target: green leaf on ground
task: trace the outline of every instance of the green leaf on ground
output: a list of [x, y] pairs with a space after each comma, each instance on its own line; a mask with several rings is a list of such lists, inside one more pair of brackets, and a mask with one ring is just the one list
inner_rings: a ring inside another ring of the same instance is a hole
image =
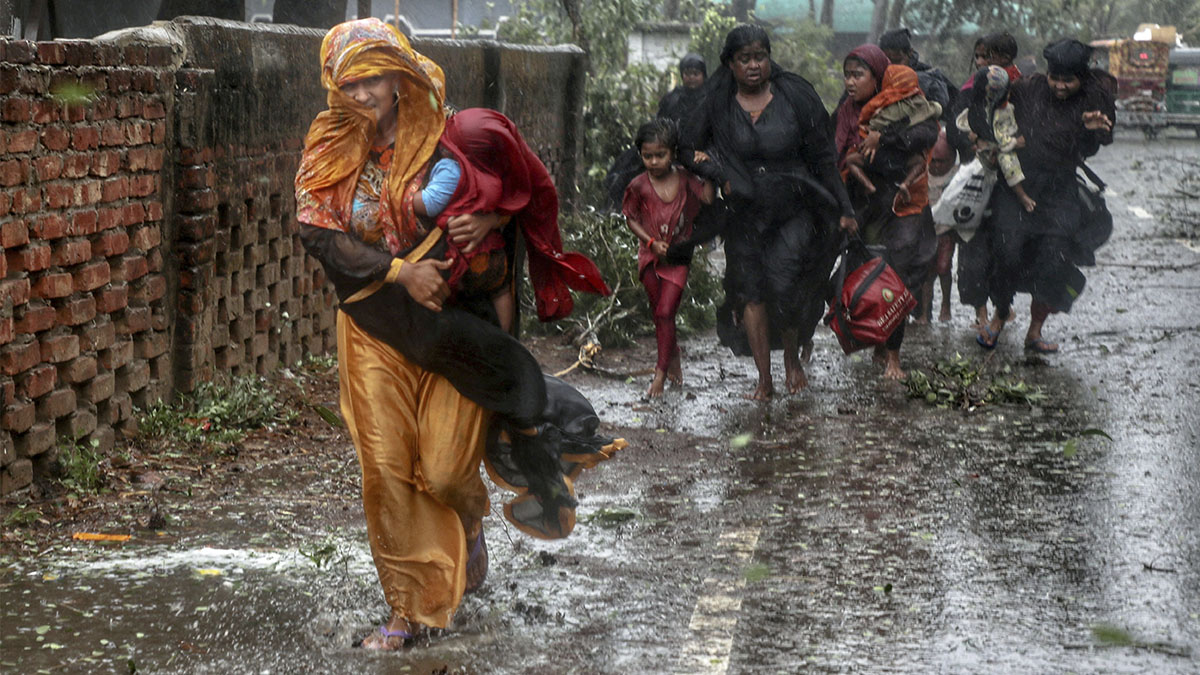
[[1095, 624], [1091, 629], [1093, 637], [1101, 644], [1111, 646], [1133, 646], [1139, 642], [1127, 631], [1118, 627], [1108, 624]]
[[749, 433], [746, 433], [735, 436], [730, 439], [730, 447], [734, 449], [740, 449], [746, 447], [753, 439], [753, 435]]
[[315, 404], [311, 407], [317, 412], [319, 416], [331, 426], [336, 428], [340, 428], [344, 426], [338, 415], [327, 407], [319, 404]]
[[756, 583], [765, 579], [770, 575], [770, 569], [767, 565], [760, 563], [756, 563], [747, 567], [744, 573], [745, 580], [749, 583]]

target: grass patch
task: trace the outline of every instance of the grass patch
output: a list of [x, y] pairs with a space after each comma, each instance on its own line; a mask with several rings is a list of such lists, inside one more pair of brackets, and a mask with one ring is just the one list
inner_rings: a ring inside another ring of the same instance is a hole
[[225, 444], [239, 442], [248, 431], [275, 423], [292, 421], [296, 416], [296, 411], [281, 409], [274, 393], [263, 378], [255, 376], [236, 377], [228, 384], [202, 383], [190, 396], [182, 396], [176, 404], [159, 404], [146, 410], [139, 421], [139, 431], [148, 438], [170, 438], [186, 443]]
[[99, 491], [104, 485], [104, 475], [100, 467], [103, 457], [99, 450], [99, 441], [94, 439], [90, 441], [80, 439], [72, 443], [60, 444], [58, 454], [59, 482], [72, 493], [79, 494], [91, 494]]

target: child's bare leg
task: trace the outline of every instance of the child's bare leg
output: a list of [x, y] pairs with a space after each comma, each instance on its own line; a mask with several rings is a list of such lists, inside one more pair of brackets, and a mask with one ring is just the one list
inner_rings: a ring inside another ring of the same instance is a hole
[[951, 274], [948, 272], [939, 276], [939, 280], [941, 288], [941, 305], [939, 315], [939, 321], [944, 322], [951, 320], [951, 301], [952, 279]]
[[859, 166], [851, 163], [847, 168], [850, 175], [861, 183], [868, 194], [874, 194], [877, 190], [873, 183], [866, 175], [863, 169]]
[[511, 284], [492, 297], [493, 308], [496, 313], [501, 329], [507, 333], [511, 333], [515, 317], [515, 304], [512, 292]]
[[681, 366], [681, 352], [677, 346], [667, 371], [667, 377], [674, 385], [679, 386], [683, 384], [683, 378]]

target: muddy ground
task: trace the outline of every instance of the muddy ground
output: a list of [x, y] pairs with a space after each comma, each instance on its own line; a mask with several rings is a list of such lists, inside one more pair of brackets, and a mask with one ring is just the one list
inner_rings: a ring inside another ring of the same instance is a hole
[[[465, 599], [451, 631], [428, 636], [403, 654], [373, 654], [351, 646], [387, 614], [366, 549], [353, 448], [312, 406], [336, 407], [336, 377], [315, 363], [274, 379], [299, 418], [232, 446], [202, 452], [135, 443], [105, 468], [110, 492], [77, 500], [23, 495], [5, 501], [0, 514], [37, 511], [37, 522], [6, 525], [0, 537], [0, 671], [32, 672], [706, 673], [735, 672], [1196, 672], [1200, 667], [1200, 418], [1196, 404], [1200, 314], [1200, 247], [1194, 239], [1197, 195], [1177, 194], [1178, 179], [1200, 155], [1200, 143], [1187, 135], [1149, 141], [1124, 134], [1090, 164], [1112, 183], [1108, 200], [1117, 224], [1074, 314], [1050, 319], [1046, 336], [1064, 343], [1058, 356], [1028, 356], [1021, 347], [1027, 315], [1009, 325], [984, 373], [1042, 388], [1044, 403], [944, 410], [908, 396], [905, 385], [883, 381], [869, 358], [842, 356], [828, 330], [819, 330], [808, 391], [761, 405], [741, 399], [753, 384], [751, 362], [730, 357], [710, 333], [684, 342], [687, 385], [652, 404], [641, 399], [645, 376], [629, 382], [576, 369], [565, 377], [592, 398], [609, 432], [629, 439], [631, 448], [580, 481], [580, 522], [571, 538], [557, 542], [530, 541], [496, 516], [503, 494], [496, 490], [486, 529], [493, 566], [483, 592]], [[956, 304], [952, 321], [908, 331], [904, 366], [925, 371], [958, 353], [979, 367], [986, 355], [973, 342], [970, 310]], [[597, 362], [611, 372], [634, 373], [653, 364], [647, 340], [635, 348], [605, 351]], [[545, 338], [530, 343], [549, 372], [573, 363], [574, 349]], [[79, 531], [132, 534], [124, 543], [73, 541]]]

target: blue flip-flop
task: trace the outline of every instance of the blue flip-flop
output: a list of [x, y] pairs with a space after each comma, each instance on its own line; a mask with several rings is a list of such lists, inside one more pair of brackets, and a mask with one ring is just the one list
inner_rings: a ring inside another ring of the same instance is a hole
[[976, 336], [976, 342], [985, 349], [990, 350], [995, 349], [1001, 330], [993, 332], [987, 324], [982, 327], [989, 337], [987, 341], [981, 333]]

